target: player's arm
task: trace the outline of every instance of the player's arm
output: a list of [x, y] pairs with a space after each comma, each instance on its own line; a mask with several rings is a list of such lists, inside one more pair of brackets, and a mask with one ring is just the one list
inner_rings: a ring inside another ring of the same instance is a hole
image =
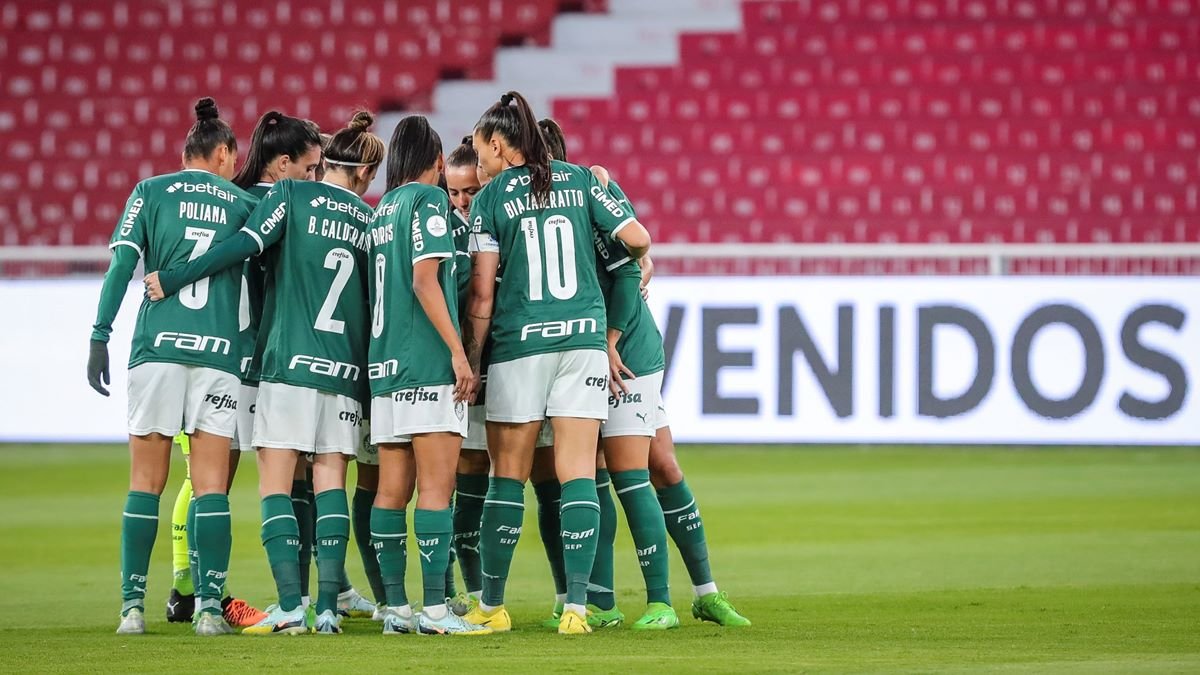
[[619, 391], [628, 392], [628, 387], [624, 384], [624, 379], [636, 379], [634, 374], [624, 365], [616, 345], [636, 314], [638, 301], [640, 303], [640, 287], [641, 273], [636, 262], [628, 259], [617, 264], [610, 272], [613, 283], [606, 298], [607, 322], [607, 346], [610, 368], [610, 390], [615, 394]]
[[611, 238], [622, 243], [634, 259], [640, 259], [648, 253], [651, 245], [651, 238], [648, 231], [637, 219], [632, 209], [627, 203], [623, 205], [607, 190], [608, 179], [607, 172], [601, 167], [595, 167], [590, 176], [592, 185], [599, 190], [589, 189], [588, 193], [591, 198], [590, 208], [593, 218], [593, 223], [598, 229]]
[[478, 251], [474, 258], [467, 300], [466, 316], [467, 320], [464, 326], [464, 345], [469, 363], [476, 375], [480, 375], [482, 353], [490, 330], [495, 300], [496, 279], [499, 265], [499, 252]]
[[413, 251], [418, 250], [415, 245], [418, 235], [424, 243], [424, 253], [413, 255], [413, 291], [426, 315], [449, 350], [455, 377], [455, 401], [471, 400], [475, 390], [475, 379], [460, 338], [446, 302], [445, 294], [448, 290], [455, 293], [457, 289], [443, 289], [438, 273], [440, 265], [447, 261], [452, 262], [456, 253], [452, 234], [446, 219], [448, 215], [448, 202], [444, 192], [438, 190], [427, 199], [420, 199], [423, 205], [418, 207], [413, 232], [414, 242]]
[[143, 253], [147, 238], [147, 209], [144, 188], [139, 183], [131, 194], [113, 235], [110, 245], [112, 257], [103, 281], [96, 318], [90, 339], [87, 373], [90, 386], [100, 394], [108, 397], [109, 391], [105, 388], [110, 382], [109, 360], [107, 346], [115, 319], [118, 313], [139, 258]]
[[151, 272], [145, 279], [149, 298], [153, 301], [175, 294], [183, 287], [239, 264], [251, 257], [260, 254], [282, 237], [287, 221], [287, 200], [291, 181], [285, 180], [276, 185], [258, 204], [240, 231], [195, 260], [175, 265], [166, 270]]

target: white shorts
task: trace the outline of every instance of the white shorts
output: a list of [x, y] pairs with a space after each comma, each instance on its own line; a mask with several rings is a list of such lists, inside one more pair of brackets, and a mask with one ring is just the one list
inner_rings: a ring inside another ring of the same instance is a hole
[[263, 381], [259, 388], [253, 425], [253, 447], [258, 448], [292, 449], [305, 453], [339, 453], [354, 456], [360, 446], [362, 429], [364, 423], [361, 404], [351, 397], [329, 393], [310, 388]]
[[473, 405], [468, 407], [468, 433], [462, 444], [462, 450], [487, 451], [486, 410], [485, 405]]
[[608, 378], [608, 359], [605, 351], [585, 349], [533, 355], [510, 361], [492, 364], [489, 368], [486, 397], [487, 419], [495, 422], [522, 423], [543, 420], [549, 417], [578, 417], [604, 420], [607, 416]]
[[211, 368], [163, 362], [141, 363], [128, 371], [128, 430], [131, 435], [140, 436], [155, 432], [172, 438], [182, 430], [189, 435], [197, 430], [225, 437], [232, 438], [236, 430], [239, 380], [235, 375]]
[[253, 425], [258, 391], [258, 387], [241, 384], [239, 388], [239, 395], [236, 430], [231, 448], [245, 452], [253, 451]]
[[467, 406], [465, 402], [454, 402], [454, 385], [447, 384], [401, 390], [384, 396], [373, 397], [371, 404], [371, 442], [377, 444], [409, 443], [413, 435], [425, 433], [448, 432], [456, 433], [465, 438], [468, 434]]
[[661, 397], [661, 388], [663, 373], [659, 372], [624, 381], [629, 391], [618, 396], [609, 395], [609, 417], [601, 426], [601, 436], [605, 438], [625, 436], [639, 436], [654, 437], [657, 429], [665, 425], [665, 410]]
[[548, 447], [553, 447], [555, 438], [552, 425], [548, 419], [543, 421], [538, 434], [535, 444], [535, 448]]

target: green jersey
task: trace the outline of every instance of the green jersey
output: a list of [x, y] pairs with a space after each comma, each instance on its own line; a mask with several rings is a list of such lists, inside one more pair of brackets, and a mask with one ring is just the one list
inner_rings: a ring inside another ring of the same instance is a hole
[[266, 269], [264, 304], [257, 350], [261, 351], [261, 380], [311, 388], [365, 400], [367, 383], [365, 373], [368, 332], [368, 270], [369, 229], [374, 216], [370, 207], [357, 195], [344, 188], [324, 182], [287, 180], [275, 184], [266, 194], [243, 228], [256, 242]]
[[502, 172], [478, 193], [472, 204], [472, 229], [479, 252], [500, 254], [500, 282], [494, 312], [492, 364], [537, 354], [582, 349], [606, 350], [605, 307], [596, 272], [596, 255], [591, 244], [597, 234], [610, 238], [634, 217], [606, 191], [587, 168], [555, 160], [551, 162], [552, 184], [549, 196], [540, 201], [531, 192], [529, 172], [525, 167], [513, 167]]
[[[265, 272], [262, 259], [256, 256], [245, 261], [242, 271], [242, 292], [239, 307], [239, 325], [242, 348], [242, 382], [250, 386], [256, 386], [260, 378], [261, 354], [257, 349], [257, 340], [262, 314], [265, 289]], [[273, 185], [269, 183], [258, 183], [245, 190], [258, 199], [265, 196]]]
[[[662, 371], [665, 367], [665, 356], [662, 337], [650, 311], [640, 292], [641, 268], [619, 241], [609, 241], [597, 235], [595, 242], [597, 257], [597, 268], [601, 289], [610, 308], [609, 317], [613, 317], [613, 303], [628, 303], [628, 311], [618, 310], [624, 320], [624, 326], [611, 322], [613, 327], [623, 331], [617, 343], [617, 351], [625, 365], [638, 377]], [[632, 215], [636, 216], [636, 212], [616, 181], [609, 180], [608, 191]], [[624, 277], [630, 282], [632, 297], [614, 298], [613, 293], [619, 279]]]
[[458, 329], [458, 295], [455, 238], [450, 229], [448, 196], [439, 187], [409, 182], [390, 191], [380, 201], [370, 233], [370, 258], [374, 269], [369, 281], [372, 317], [369, 353], [369, 376], [372, 396], [383, 396], [403, 389], [455, 383], [450, 352], [414, 293], [414, 265], [423, 260], [440, 259], [438, 278], [451, 319]]
[[[142, 180], [134, 189], [114, 233], [109, 247], [129, 246], [143, 258], [146, 270], [157, 270], [198, 258], [217, 243], [235, 236], [253, 209], [256, 199], [230, 182], [207, 171], [190, 169]], [[129, 362], [131, 368], [144, 362], [169, 362], [212, 368], [239, 375], [240, 351], [238, 316], [240, 280], [237, 270], [228, 270], [183, 287], [178, 293], [155, 303], [144, 299], [138, 313]], [[107, 341], [113, 317], [100, 316], [94, 328], [93, 338]]]

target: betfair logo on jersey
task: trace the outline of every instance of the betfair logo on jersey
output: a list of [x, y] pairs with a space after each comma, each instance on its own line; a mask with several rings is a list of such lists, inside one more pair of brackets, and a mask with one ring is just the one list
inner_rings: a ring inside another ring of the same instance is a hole
[[166, 192], [171, 193], [181, 191], [185, 194], [203, 194], [210, 195], [231, 203], [237, 200], [236, 195], [210, 183], [195, 183], [175, 182], [166, 189]]
[[313, 207], [319, 207], [327, 201], [327, 197], [323, 196], [318, 196], [310, 201], [310, 205]]
[[158, 347], [168, 343], [177, 348], [183, 350], [228, 355], [230, 351], [231, 344], [229, 340], [213, 336], [206, 336], [194, 334], [165, 331], [157, 334], [153, 346]]
[[593, 185], [591, 189], [591, 193], [595, 200], [615, 217], [621, 218], [626, 216], [626, 212], [621, 206], [619, 201], [607, 194], [601, 186], [597, 185]]
[[613, 408], [617, 408], [624, 404], [642, 403], [642, 395], [639, 393], [633, 393], [621, 392], [619, 396], [610, 395], [609, 400], [609, 406]]
[[527, 324], [522, 328], [521, 341], [526, 341], [530, 335], [539, 336], [543, 338], [555, 338], [564, 337], [576, 334], [593, 333], [598, 332], [598, 325], [596, 320], [592, 318], [582, 318], [573, 320], [541, 322]]
[[424, 402], [439, 402], [439, 392], [427, 390], [423, 388], [419, 388], [398, 391], [392, 394], [394, 402], [406, 402], [412, 405]]
[[518, 185], [527, 186], [531, 184], [531, 177], [527, 175], [522, 176], [515, 176], [510, 179], [505, 189], [505, 192], [510, 193], [514, 191]]
[[144, 204], [144, 199], [138, 196], [129, 207], [120, 229], [120, 233], [121, 237], [128, 236], [131, 232], [134, 224]]
[[305, 366], [310, 373], [342, 379], [357, 381], [361, 369], [356, 365], [308, 355], [298, 354], [293, 357], [288, 368], [292, 370]]
[[166, 190], [169, 193], [174, 193], [184, 185], [182, 182], [176, 182], [168, 187]]
[[212, 394], [206, 394], [204, 397], [204, 402], [212, 404], [214, 408], [218, 410], [225, 409], [237, 410], [237, 401], [227, 394], [223, 394], [219, 396]]

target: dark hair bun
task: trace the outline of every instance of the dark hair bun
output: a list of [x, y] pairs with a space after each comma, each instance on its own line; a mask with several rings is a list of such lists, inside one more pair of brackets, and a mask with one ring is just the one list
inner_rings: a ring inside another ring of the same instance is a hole
[[370, 128], [374, 121], [374, 117], [370, 112], [364, 111], [357, 111], [348, 124], [348, 128], [352, 130], [365, 131]]
[[219, 118], [219, 112], [216, 104], [213, 98], [209, 97], [204, 97], [197, 101], [195, 108], [196, 120], [201, 121]]
[[473, 140], [472, 136], [467, 135], [462, 138], [461, 145], [469, 146], [473, 146]]
[[508, 106], [514, 101], [514, 96], [513, 92], [508, 92], [500, 97], [500, 104], [503, 106]]

